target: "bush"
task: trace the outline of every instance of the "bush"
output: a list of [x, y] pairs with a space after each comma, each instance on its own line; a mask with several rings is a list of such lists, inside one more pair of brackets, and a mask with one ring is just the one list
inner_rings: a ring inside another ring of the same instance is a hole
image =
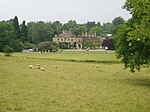
[[4, 52], [5, 56], [11, 56], [13, 52], [13, 48], [9, 47], [11, 46], [6, 45], [4, 48]]
[[47, 50], [53, 51], [53, 50], [57, 51], [58, 48], [55, 43], [51, 42], [40, 42], [37, 46], [38, 50], [41, 51], [49, 51]]
[[24, 44], [24, 49], [29, 49], [36, 48], [36, 45], [32, 43], [28, 43], [28, 42]]

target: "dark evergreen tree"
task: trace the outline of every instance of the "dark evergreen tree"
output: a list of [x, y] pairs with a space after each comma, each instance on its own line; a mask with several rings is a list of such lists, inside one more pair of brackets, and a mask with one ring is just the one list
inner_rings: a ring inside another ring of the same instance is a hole
[[28, 36], [28, 32], [27, 28], [25, 24], [25, 19], [21, 25], [21, 40], [24, 44], [25, 43], [29, 41]]
[[21, 36], [19, 24], [17, 16], [15, 16], [15, 18], [13, 20], [13, 25], [15, 29], [15, 34], [16, 32], [17, 39], [21, 39]]

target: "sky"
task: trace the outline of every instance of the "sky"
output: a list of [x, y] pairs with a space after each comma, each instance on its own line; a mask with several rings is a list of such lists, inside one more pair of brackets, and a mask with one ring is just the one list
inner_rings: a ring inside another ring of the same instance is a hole
[[76, 20], [78, 24], [79, 23], [85, 23], [89, 21], [94, 21], [99, 22], [102, 24], [108, 22], [112, 22], [113, 19], [120, 16], [124, 18], [126, 20], [127, 20], [132, 17], [131, 16], [126, 10], [121, 8], [123, 5], [125, 1], [126, 0], [0, 0], [0, 21], [4, 20], [8, 20], [17, 16], [19, 20], [19, 22], [22, 22], [24, 20], [27, 22], [35, 21], [35, 22], [39, 21], [43, 21], [47, 22], [52, 21], [59, 21], [63, 23], [67, 23], [70, 20]]

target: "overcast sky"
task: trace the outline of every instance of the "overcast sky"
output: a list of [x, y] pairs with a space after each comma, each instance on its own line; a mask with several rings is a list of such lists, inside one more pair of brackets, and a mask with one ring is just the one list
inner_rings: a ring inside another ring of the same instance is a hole
[[94, 21], [102, 23], [109, 22], [110, 22], [116, 17], [120, 16], [127, 20], [128, 19], [131, 17], [127, 11], [122, 9], [121, 7], [122, 7], [125, 1], [126, 0], [0, 0], [0, 21], [4, 20], [8, 20], [12, 18], [14, 18], [14, 16], [18, 16], [19, 21], [21, 22], [24, 20], [28, 21], [27, 22], [33, 21], [37, 22], [35, 21], [57, 21], [57, 20], [63, 23], [65, 23], [70, 20], [75, 20], [79, 23], [85, 23], [88, 21]]

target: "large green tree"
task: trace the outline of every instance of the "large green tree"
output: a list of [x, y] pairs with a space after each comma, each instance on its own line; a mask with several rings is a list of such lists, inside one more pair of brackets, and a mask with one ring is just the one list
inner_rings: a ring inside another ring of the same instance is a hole
[[125, 64], [125, 68], [130, 68], [131, 72], [133, 72], [136, 70], [134, 69], [140, 70], [140, 68], [146, 65], [148, 67], [150, 63], [150, 4], [149, 0], [127, 0], [125, 3], [124, 8], [128, 10], [132, 16], [132, 18], [124, 25], [120, 26], [120, 27], [117, 31], [115, 36], [116, 44], [116, 52], [119, 59], [120, 57]]
[[102, 28], [99, 26], [95, 26], [97, 27], [92, 27], [89, 32], [91, 34], [95, 34], [95, 32], [97, 36], [100, 36], [102, 33]]
[[102, 27], [102, 33], [105, 34], [112, 34], [114, 31], [114, 25], [112, 23], [108, 22], [106, 23], [104, 23]]
[[52, 26], [52, 23], [50, 22], [46, 23], [42, 21], [38, 21], [40, 22], [31, 22], [27, 24], [28, 29], [28, 33], [29, 39], [31, 43], [38, 44], [39, 42], [48, 41], [52, 41], [52, 39], [55, 35], [55, 31]]
[[125, 24], [125, 20], [121, 17], [116, 17], [112, 22], [114, 26], [119, 26], [117, 25]]

